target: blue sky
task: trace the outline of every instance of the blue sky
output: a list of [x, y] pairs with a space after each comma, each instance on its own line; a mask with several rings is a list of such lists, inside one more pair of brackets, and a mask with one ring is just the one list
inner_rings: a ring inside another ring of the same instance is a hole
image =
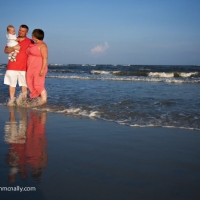
[[14, 25], [17, 31], [21, 24], [27, 24], [30, 28], [28, 37], [31, 37], [31, 32], [36, 28], [40, 28], [44, 30], [46, 36], [44, 40], [47, 44], [49, 49], [49, 63], [76, 64], [134, 64], [177, 65], [200, 65], [200, 0], [99, 0], [52, 0], [32, 1], [22, 0], [18, 2], [12, 0], [8, 1], [0, 1], [1, 10], [0, 15], [1, 20], [0, 33], [0, 42], [2, 50], [0, 54], [0, 63], [7, 63], [7, 55], [3, 53], [4, 47], [7, 43], [6, 38], [6, 27], [10, 24]]

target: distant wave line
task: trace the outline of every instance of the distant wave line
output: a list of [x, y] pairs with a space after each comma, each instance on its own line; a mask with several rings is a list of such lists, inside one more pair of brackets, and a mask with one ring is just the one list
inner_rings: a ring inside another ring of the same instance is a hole
[[154, 82], [159, 82], [176, 83], [200, 83], [200, 79], [194, 79], [190, 80], [189, 78], [185, 79], [179, 79], [171, 77], [165, 77], [167, 78], [159, 77], [141, 77], [137, 76], [133, 77], [106, 77], [84, 76], [65, 76], [49, 75], [51, 76], [47, 76], [47, 78], [53, 78], [68, 79], [72, 79], [89, 80], [99, 80], [116, 81], [137, 81]]

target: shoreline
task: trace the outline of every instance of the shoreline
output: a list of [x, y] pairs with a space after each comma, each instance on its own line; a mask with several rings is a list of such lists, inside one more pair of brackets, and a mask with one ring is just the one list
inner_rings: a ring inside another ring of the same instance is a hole
[[[156, 127], [138, 128], [120, 125], [116, 123], [90, 119], [69, 117], [62, 114], [44, 112], [21, 108], [9, 108], [5, 106], [0, 106], [1, 148], [1, 166], [0, 170], [3, 175], [0, 182], [0, 186], [33, 186], [37, 188], [36, 192], [24, 193], [9, 192], [0, 193], [0, 197], [12, 199], [18, 199], [25, 197], [45, 199], [121, 199], [199, 199], [200, 195], [198, 188], [200, 184], [200, 176], [199, 171], [200, 163], [199, 159], [200, 149], [200, 135], [198, 131], [181, 129]], [[26, 137], [18, 146], [24, 146], [23, 157], [24, 165], [30, 165], [23, 180], [17, 171], [14, 183], [8, 183], [8, 176], [11, 164], [5, 162], [5, 155], [10, 153], [9, 143], [5, 142], [6, 135], [13, 139], [9, 133], [11, 125], [17, 125], [18, 135], [20, 127]], [[33, 168], [38, 165], [40, 168]], [[31, 154], [34, 159], [30, 159]], [[12, 119], [16, 120], [11, 122]]]

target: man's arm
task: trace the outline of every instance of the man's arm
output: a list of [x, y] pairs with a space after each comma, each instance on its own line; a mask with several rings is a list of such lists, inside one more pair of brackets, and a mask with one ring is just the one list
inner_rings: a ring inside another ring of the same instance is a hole
[[13, 50], [14, 52], [14, 48], [12, 47], [5, 47], [4, 52], [4, 53], [8, 54], [12, 52]]
[[20, 47], [21, 46], [17, 45], [13, 47], [6, 47], [5, 46], [4, 53], [8, 54], [15, 50], [20, 50]]

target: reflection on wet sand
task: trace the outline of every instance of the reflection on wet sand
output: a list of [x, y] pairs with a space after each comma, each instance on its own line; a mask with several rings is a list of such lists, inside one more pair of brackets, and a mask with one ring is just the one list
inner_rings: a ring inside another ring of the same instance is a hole
[[46, 117], [46, 113], [37, 113], [31, 112], [30, 114], [30, 118], [27, 130], [26, 137], [27, 137], [26, 142], [26, 164], [29, 164], [31, 168], [31, 174], [37, 182], [40, 182], [40, 178], [42, 173], [42, 169], [45, 165], [46, 167], [47, 159], [46, 146], [45, 129]]
[[9, 121], [5, 125], [5, 140], [9, 145], [8, 152], [5, 156], [5, 162], [10, 165], [10, 168], [8, 176], [8, 183], [14, 183], [16, 180], [16, 176], [19, 172], [20, 179], [26, 179], [29, 172], [36, 182], [41, 182], [41, 176], [43, 168], [47, 165], [46, 140], [45, 132], [46, 114], [45, 112], [35, 112], [31, 110], [29, 112], [26, 108], [10, 107], [9, 110], [10, 114]]

